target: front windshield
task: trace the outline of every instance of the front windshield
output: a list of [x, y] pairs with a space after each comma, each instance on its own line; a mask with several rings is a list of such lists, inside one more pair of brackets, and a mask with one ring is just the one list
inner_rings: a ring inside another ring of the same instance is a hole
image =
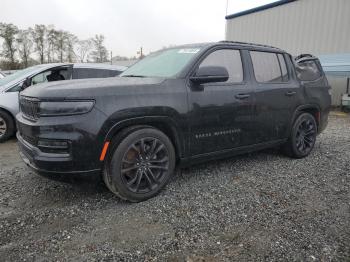
[[4, 78], [0, 79], [0, 86], [6, 85], [7, 84], [17, 79], [20, 80], [24, 77], [28, 75], [33, 71], [33, 72], [37, 70], [38, 66], [32, 66], [34, 67], [25, 68], [27, 69], [20, 70], [12, 74], [7, 76]]
[[157, 52], [149, 55], [140, 61], [123, 72], [120, 76], [128, 77], [172, 77], [179, 73], [189, 62], [201, 49], [197, 47], [195, 48], [175, 48]]

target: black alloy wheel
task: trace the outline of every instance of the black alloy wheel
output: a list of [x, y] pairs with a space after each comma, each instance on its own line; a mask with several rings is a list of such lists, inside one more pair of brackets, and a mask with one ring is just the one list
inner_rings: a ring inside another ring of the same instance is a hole
[[310, 119], [303, 119], [297, 128], [296, 137], [296, 147], [302, 154], [306, 154], [310, 152], [315, 144], [316, 136], [317, 129], [315, 125], [315, 121], [313, 121]]
[[150, 198], [159, 193], [166, 184], [173, 173], [175, 166], [175, 150], [169, 138], [159, 130], [149, 127], [141, 127], [140, 129], [132, 130], [123, 138], [114, 142], [112, 146], [109, 160], [107, 160], [103, 176], [106, 186], [114, 193], [123, 199], [133, 202], [139, 202]]
[[287, 142], [283, 148], [285, 153], [289, 156], [295, 158], [301, 158], [305, 157], [310, 154], [315, 144], [317, 135], [317, 124], [314, 116], [309, 113], [303, 113], [298, 116], [293, 125], [290, 136]]
[[156, 188], [166, 176], [166, 175], [169, 170], [169, 154], [164, 144], [156, 138], [150, 137], [142, 138], [131, 145], [125, 153], [122, 160], [121, 174], [126, 187], [132, 192], [137, 193], [148, 193]]

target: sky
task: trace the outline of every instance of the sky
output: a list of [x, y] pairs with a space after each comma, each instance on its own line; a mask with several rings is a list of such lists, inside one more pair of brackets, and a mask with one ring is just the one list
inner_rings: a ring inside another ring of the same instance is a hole
[[141, 46], [145, 54], [170, 45], [217, 41], [225, 39], [225, 15], [234, 13], [269, 3], [275, 0], [29, 0], [0, 0], [0, 22], [13, 23], [22, 29], [32, 27], [36, 24], [54, 25], [56, 29], [69, 31], [82, 39], [92, 37], [96, 34], [103, 34], [106, 38], [105, 46], [112, 51], [113, 55], [128, 56], [136, 56]]

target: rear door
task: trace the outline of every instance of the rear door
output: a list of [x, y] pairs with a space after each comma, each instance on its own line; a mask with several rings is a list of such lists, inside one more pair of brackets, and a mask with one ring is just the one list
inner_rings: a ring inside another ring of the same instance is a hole
[[262, 143], [282, 139], [287, 137], [289, 133], [290, 122], [292, 121], [293, 115], [296, 109], [303, 101], [303, 94], [299, 82], [295, 78], [295, 74], [290, 56], [283, 53], [279, 53], [260, 51], [250, 51], [250, 53], [256, 88], [255, 96], [256, 100], [254, 111], [253, 120], [256, 127], [255, 134], [255, 143]]
[[207, 153], [253, 144], [253, 138], [251, 122], [251, 118], [253, 106], [253, 90], [249, 81], [249, 75], [246, 69], [246, 65], [244, 57], [244, 51], [230, 48], [220, 48], [218, 49], [210, 50], [202, 59], [196, 68], [204, 66], [218, 66], [225, 67], [229, 74], [229, 79], [225, 82], [210, 83], [202, 84], [197, 86], [190, 82], [189, 100], [190, 112], [189, 122], [191, 131], [190, 148], [191, 155], [195, 155]]

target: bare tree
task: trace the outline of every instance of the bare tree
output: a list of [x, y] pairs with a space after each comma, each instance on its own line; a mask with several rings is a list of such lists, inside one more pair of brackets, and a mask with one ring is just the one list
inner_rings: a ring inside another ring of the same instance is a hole
[[5, 58], [9, 60], [11, 68], [15, 66], [15, 54], [17, 50], [16, 47], [16, 34], [19, 32], [18, 27], [12, 24], [0, 23], [0, 37], [2, 37], [4, 41], [3, 42], [3, 50], [2, 54]]
[[47, 29], [47, 35], [46, 39], [47, 45], [46, 51], [47, 57], [47, 61], [50, 62], [54, 62], [55, 60], [55, 54], [56, 50], [55, 49], [57, 40], [58, 32], [59, 31], [55, 30], [54, 26], [49, 26]]
[[33, 29], [29, 28], [26, 30], [21, 30], [18, 32], [17, 39], [17, 43], [19, 55], [21, 59], [24, 66], [24, 67], [28, 67], [28, 62], [30, 55], [32, 51], [33, 44], [32, 35], [32, 30]]
[[67, 59], [70, 63], [74, 62], [76, 55], [74, 51], [74, 47], [78, 41], [78, 38], [74, 35], [70, 33], [67, 33], [66, 47]]
[[57, 38], [56, 45], [56, 49], [58, 53], [58, 58], [60, 62], [62, 62], [64, 61], [64, 57], [67, 44], [68, 34], [66, 31], [60, 30], [58, 31], [57, 32]]
[[86, 59], [87, 60], [89, 52], [90, 52], [93, 47], [93, 44], [92, 39], [87, 39], [85, 40], [81, 40], [77, 42], [76, 49], [76, 54], [79, 59], [79, 61], [83, 63]]
[[35, 25], [32, 35], [33, 35], [33, 40], [35, 45], [35, 49], [38, 53], [39, 55], [41, 65], [42, 64], [44, 63], [44, 59], [46, 44], [46, 34], [47, 30], [45, 25]]
[[103, 62], [108, 61], [107, 56], [108, 51], [104, 45], [104, 43], [105, 37], [102, 35], [95, 35], [95, 37], [91, 40], [93, 41], [94, 49], [91, 53], [91, 54], [93, 58], [94, 62]]

